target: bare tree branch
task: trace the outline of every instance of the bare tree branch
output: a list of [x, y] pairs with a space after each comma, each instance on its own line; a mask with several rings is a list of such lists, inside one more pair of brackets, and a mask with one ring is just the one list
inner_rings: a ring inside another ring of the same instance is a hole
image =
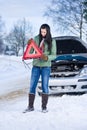
[[29, 38], [30, 37], [31, 37], [33, 33], [31, 24], [24, 19], [22, 21], [18, 21], [16, 25], [14, 25], [13, 29], [11, 31], [6, 38], [6, 39], [15, 49], [16, 55], [18, 55], [20, 48], [23, 48], [23, 54], [24, 52], [25, 45], [26, 45]]
[[83, 3], [84, 0], [78, 0], [80, 1], [74, 0], [51, 0], [51, 3], [47, 8], [46, 12], [43, 14], [47, 17], [51, 18], [57, 29], [57, 30], [61, 30], [62, 27], [63, 31], [66, 31], [68, 29], [73, 31], [70, 32], [75, 32], [77, 31], [80, 37], [81, 38], [82, 38], [82, 34], [84, 34], [83, 31], [83, 29], [82, 29], [84, 25], [83, 8], [84, 10]]

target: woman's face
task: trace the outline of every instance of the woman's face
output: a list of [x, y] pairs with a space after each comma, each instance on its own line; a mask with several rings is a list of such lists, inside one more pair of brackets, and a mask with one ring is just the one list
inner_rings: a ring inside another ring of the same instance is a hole
[[42, 37], [45, 37], [47, 33], [47, 30], [45, 29], [41, 29], [41, 33]]

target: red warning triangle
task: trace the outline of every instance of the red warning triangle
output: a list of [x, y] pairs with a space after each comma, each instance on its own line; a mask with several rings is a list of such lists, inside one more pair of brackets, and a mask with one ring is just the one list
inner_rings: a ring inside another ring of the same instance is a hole
[[[33, 58], [33, 59], [36, 58], [40, 58], [42, 54], [42, 52], [38, 47], [38, 46], [33, 39], [30, 39], [28, 43], [25, 51], [23, 55], [23, 58], [21, 59], [25, 60]], [[33, 49], [34, 51], [34, 53], [29, 52]]]

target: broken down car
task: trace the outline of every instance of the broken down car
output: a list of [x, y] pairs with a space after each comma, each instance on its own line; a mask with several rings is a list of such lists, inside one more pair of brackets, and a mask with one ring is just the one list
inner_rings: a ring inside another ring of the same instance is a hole
[[[86, 93], [87, 91], [87, 43], [86, 43], [79, 38], [74, 36], [63, 36], [61, 37], [55, 37], [57, 50], [57, 57], [52, 62], [51, 68], [51, 72], [49, 82], [49, 95], [62, 94], [82, 93]], [[37, 91], [39, 95], [42, 93], [41, 82], [41, 77], [38, 83]]]

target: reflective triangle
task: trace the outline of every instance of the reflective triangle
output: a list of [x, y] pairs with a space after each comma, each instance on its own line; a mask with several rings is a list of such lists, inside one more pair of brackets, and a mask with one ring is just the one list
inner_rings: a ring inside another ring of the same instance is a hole
[[[38, 46], [33, 39], [30, 39], [28, 43], [25, 51], [23, 55], [23, 58], [21, 59], [25, 60], [33, 58], [33, 59], [36, 58], [40, 58], [42, 54], [42, 52], [38, 47]], [[31, 53], [32, 49], [34, 53]]]

